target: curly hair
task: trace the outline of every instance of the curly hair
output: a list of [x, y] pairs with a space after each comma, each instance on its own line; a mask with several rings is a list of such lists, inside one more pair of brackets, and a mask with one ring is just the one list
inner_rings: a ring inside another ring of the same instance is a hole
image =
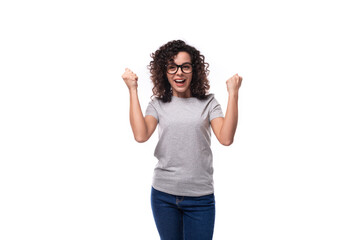
[[190, 89], [192, 96], [197, 98], [202, 99], [206, 98], [208, 91], [210, 87], [208, 78], [209, 70], [208, 71], [209, 64], [205, 62], [205, 57], [195, 48], [186, 44], [183, 40], [175, 40], [167, 43], [162, 46], [154, 53], [150, 55], [153, 59], [148, 66], [151, 75], [151, 79], [153, 83], [154, 87], [152, 88], [153, 96], [157, 97], [164, 102], [170, 102], [172, 98], [172, 91], [171, 86], [167, 78], [166, 71], [166, 64], [173, 60], [176, 55], [180, 52], [186, 52], [190, 55], [193, 66], [193, 73], [191, 82]]

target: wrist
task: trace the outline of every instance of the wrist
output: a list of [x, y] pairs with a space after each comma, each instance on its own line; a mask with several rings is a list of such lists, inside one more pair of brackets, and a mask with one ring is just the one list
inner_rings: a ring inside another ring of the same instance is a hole
[[137, 88], [129, 88], [129, 93], [132, 94], [137, 94]]
[[229, 91], [229, 97], [232, 98], [238, 98], [238, 91]]

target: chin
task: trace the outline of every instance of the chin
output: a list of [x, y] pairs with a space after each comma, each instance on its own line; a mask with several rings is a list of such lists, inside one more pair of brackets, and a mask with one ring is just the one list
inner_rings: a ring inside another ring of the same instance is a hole
[[189, 88], [180, 88], [174, 87], [176, 88], [172, 88], [176, 90], [176, 92], [182, 93], [186, 93], [187, 92]]

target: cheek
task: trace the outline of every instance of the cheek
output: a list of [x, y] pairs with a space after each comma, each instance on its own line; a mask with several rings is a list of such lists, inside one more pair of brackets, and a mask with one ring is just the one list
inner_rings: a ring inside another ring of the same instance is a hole
[[190, 74], [189, 77], [190, 81], [192, 81], [193, 75], [194, 74]]

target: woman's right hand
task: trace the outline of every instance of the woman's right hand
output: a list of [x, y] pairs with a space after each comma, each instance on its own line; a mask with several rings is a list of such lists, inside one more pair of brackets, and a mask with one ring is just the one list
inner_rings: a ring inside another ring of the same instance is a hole
[[124, 73], [123, 73], [122, 77], [125, 83], [129, 89], [130, 90], [137, 89], [138, 84], [137, 83], [138, 78], [136, 74], [131, 71], [130, 69], [126, 68]]

